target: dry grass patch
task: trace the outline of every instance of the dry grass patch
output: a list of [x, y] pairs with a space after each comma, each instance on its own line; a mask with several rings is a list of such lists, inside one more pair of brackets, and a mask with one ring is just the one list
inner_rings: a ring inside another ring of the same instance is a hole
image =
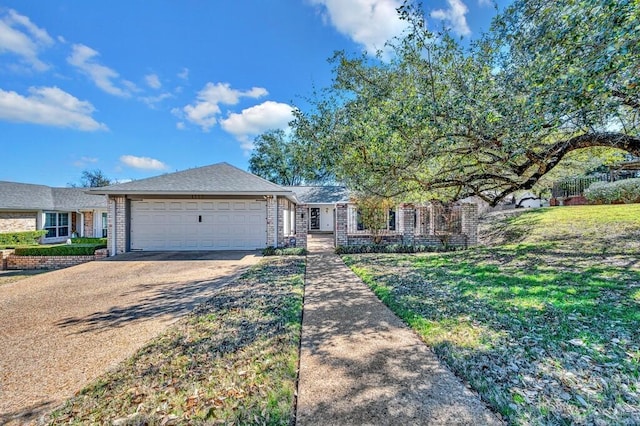
[[176, 425], [181, 424], [257, 424], [286, 425], [294, 423], [294, 406], [301, 321], [305, 260], [299, 256], [264, 260], [195, 311], [145, 347], [116, 370], [106, 375], [87, 387], [50, 416], [50, 424]]

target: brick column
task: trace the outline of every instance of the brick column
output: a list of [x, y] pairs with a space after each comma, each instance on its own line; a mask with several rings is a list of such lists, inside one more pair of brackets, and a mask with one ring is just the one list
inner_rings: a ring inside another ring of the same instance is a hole
[[278, 246], [282, 247], [286, 244], [284, 232], [284, 213], [288, 206], [288, 200], [283, 197], [279, 197], [277, 201], [277, 236]]
[[85, 212], [84, 213], [84, 224], [83, 222], [84, 228], [82, 234], [82, 236], [87, 237], [95, 237], [93, 228], [94, 218], [94, 212], [92, 211], [87, 211]]
[[469, 246], [478, 245], [478, 207], [476, 204], [464, 203], [462, 206], [462, 233], [467, 236], [467, 243]]
[[126, 200], [124, 196], [110, 196], [108, 202], [108, 231], [107, 236], [109, 255], [112, 256], [126, 252], [126, 243], [127, 239], [126, 230]]
[[336, 247], [340, 246], [344, 246], [348, 245], [347, 229], [348, 227], [348, 205], [345, 203], [336, 204], [335, 236], [335, 243]]
[[275, 230], [277, 219], [276, 220], [277, 215], [276, 211], [277, 211], [276, 199], [272, 196], [267, 196], [267, 224], [266, 222], [267, 230], [267, 246], [275, 246], [276, 240], [275, 242], [276, 235]]
[[308, 248], [307, 247], [308, 221], [308, 206], [304, 204], [296, 205], [295, 212], [295, 225], [296, 247]]
[[408, 245], [414, 245], [414, 235], [415, 231], [414, 229], [415, 219], [414, 215], [415, 211], [415, 206], [412, 204], [400, 204], [400, 213], [402, 218], [400, 231], [402, 234], [403, 240], [403, 244]]

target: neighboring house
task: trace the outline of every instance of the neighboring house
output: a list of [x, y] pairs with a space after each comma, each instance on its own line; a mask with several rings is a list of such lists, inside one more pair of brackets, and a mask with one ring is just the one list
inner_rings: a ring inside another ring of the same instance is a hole
[[0, 181], [0, 232], [12, 232], [42, 230], [46, 230], [47, 234], [43, 239], [44, 243], [65, 241], [74, 234], [87, 237], [101, 237], [106, 236], [107, 228], [107, 204], [106, 197], [98, 195], [86, 193], [87, 188], [54, 188], [43, 185], [39, 185]]
[[300, 203], [307, 205], [308, 217], [308, 231], [312, 233], [317, 232], [334, 232], [335, 226], [335, 208], [338, 203], [348, 203], [350, 194], [346, 187], [342, 186], [291, 186], [285, 188], [293, 192]]
[[297, 202], [294, 192], [225, 163], [211, 165], [105, 187], [92, 189], [90, 193], [108, 195], [108, 248], [111, 255], [138, 250], [250, 250], [283, 245], [295, 235]]

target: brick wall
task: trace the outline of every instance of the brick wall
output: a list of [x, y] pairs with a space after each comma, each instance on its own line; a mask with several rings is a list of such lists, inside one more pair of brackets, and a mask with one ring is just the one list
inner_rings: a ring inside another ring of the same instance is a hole
[[276, 202], [274, 196], [267, 196], [267, 246], [275, 246], [276, 241], [275, 240], [276, 236], [275, 232], [276, 214]]
[[30, 270], [39, 269], [48, 270], [61, 269], [96, 260], [100, 260], [106, 258], [108, 253], [107, 249], [97, 249], [94, 255], [82, 256], [17, 256], [13, 254], [9, 254], [6, 258], [6, 269], [11, 270]]
[[0, 212], [0, 233], [16, 232], [29, 231], [33, 231], [37, 229], [37, 212]]
[[126, 215], [126, 196], [109, 196], [108, 205], [108, 245], [107, 245], [110, 255], [116, 255], [126, 252], [128, 236], [127, 234]]
[[13, 249], [6, 249], [4, 250], [0, 250], [0, 270], [6, 270], [7, 268], [7, 257], [15, 252], [14, 251]]
[[93, 227], [94, 213], [91, 211], [88, 211], [84, 212], [84, 224], [83, 235], [86, 237], [94, 237], [94, 231]]
[[[446, 245], [460, 247], [472, 246], [478, 244], [478, 207], [474, 204], [464, 203], [461, 207], [461, 234], [435, 234], [435, 210], [425, 206], [416, 207], [412, 204], [403, 204], [399, 206], [398, 231], [394, 234], [382, 236], [382, 244], [394, 244], [440, 246]], [[336, 227], [335, 232], [336, 246], [355, 245], [365, 245], [373, 243], [372, 236], [366, 233], [348, 233], [348, 213], [347, 204], [337, 204], [336, 209]], [[418, 223], [414, 223], [417, 217]]]
[[308, 205], [297, 205], [295, 211], [295, 227], [296, 247], [307, 248], [307, 240], [308, 218]]
[[286, 198], [282, 197], [278, 197], [277, 202], [277, 233], [278, 237], [277, 239], [279, 247], [283, 247], [286, 243], [284, 234], [284, 215], [285, 209], [288, 209], [289, 202]]
[[336, 204], [335, 232], [334, 230], [335, 242], [336, 247], [340, 246], [349, 245], [348, 234], [348, 204], [344, 203]]

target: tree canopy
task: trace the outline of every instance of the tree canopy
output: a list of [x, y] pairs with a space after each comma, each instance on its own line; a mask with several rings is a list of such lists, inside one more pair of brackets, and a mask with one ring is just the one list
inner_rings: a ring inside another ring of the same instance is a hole
[[388, 62], [338, 53], [333, 58], [335, 66], [334, 83], [317, 98], [312, 112], [298, 113], [294, 126], [301, 138], [317, 146], [319, 151], [331, 153], [331, 168], [339, 178], [355, 189], [372, 195], [450, 200], [476, 195], [493, 204], [517, 190], [531, 188], [573, 151], [597, 146], [612, 147], [640, 155], [640, 4], [633, 0], [517, 0], [495, 19], [490, 31], [465, 48], [446, 31], [435, 33], [427, 30], [421, 10], [407, 2], [399, 11], [412, 26], [405, 37], [394, 42], [394, 57]]
[[319, 146], [313, 146], [297, 136], [296, 133], [286, 132], [282, 130], [270, 130], [256, 137], [254, 144], [254, 150], [249, 160], [249, 171], [276, 184], [294, 186], [304, 184], [317, 184], [333, 180], [333, 174], [325, 164], [327, 157], [324, 153], [318, 151]]
[[110, 185], [115, 182], [109, 178], [99, 169], [93, 170], [85, 170], [82, 172], [79, 185], [74, 183], [69, 184], [69, 186], [74, 187], [85, 187], [89, 188], [94, 187], [101, 187]]

